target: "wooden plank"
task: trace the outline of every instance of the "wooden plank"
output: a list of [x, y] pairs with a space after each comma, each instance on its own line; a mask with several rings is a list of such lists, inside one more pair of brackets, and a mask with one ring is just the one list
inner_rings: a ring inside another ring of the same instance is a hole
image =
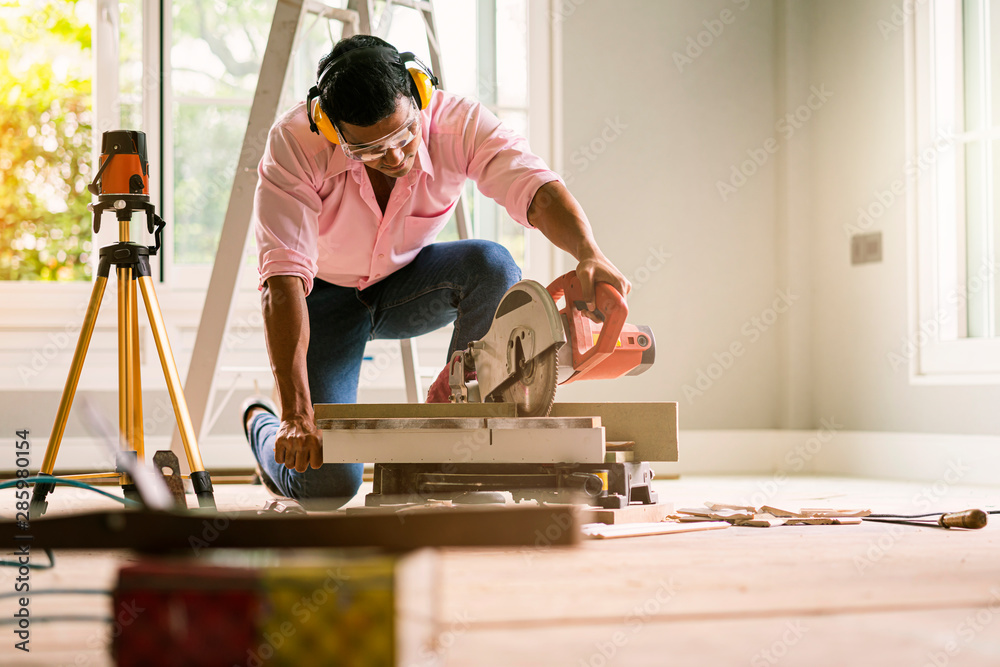
[[565, 429], [596, 428], [601, 426], [600, 418], [590, 417], [484, 418], [431, 417], [409, 418], [358, 418], [316, 419], [317, 427], [321, 430], [409, 430], [422, 429], [437, 430], [446, 429], [450, 430], [501, 429]]
[[606, 430], [606, 439], [610, 441], [635, 441], [635, 461], [678, 461], [678, 404], [674, 402], [620, 402], [598, 403], [560, 403], [556, 402], [549, 416], [558, 417], [581, 416], [598, 416]]
[[463, 404], [443, 403], [420, 404], [314, 404], [315, 419], [363, 419], [386, 418], [500, 418], [516, 416], [516, 406], [511, 403], [467, 403]]
[[598, 539], [607, 539], [659, 535], [731, 528], [730, 524], [726, 522], [710, 522], [690, 523], [668, 522], [654, 522], [652, 523], [640, 523], [609, 525], [600, 523], [585, 524], [582, 529], [584, 536]]
[[493, 418], [485, 420], [487, 427], [493, 429], [569, 429], [598, 428], [602, 426], [600, 418], [591, 416], [577, 417], [559, 417], [550, 416], [544, 417]]
[[437, 417], [433, 418], [372, 418], [350, 419], [316, 419], [317, 428], [321, 430], [418, 430], [422, 429], [433, 430], [474, 430], [487, 428], [487, 420], [482, 418], [468, 418]]
[[641, 505], [635, 504], [619, 509], [591, 509], [585, 519], [594, 522], [608, 524], [639, 523], [660, 522], [673, 512], [673, 503], [656, 503], [649, 505]]
[[323, 463], [371, 462], [394, 463], [431, 463], [450, 462], [473, 463], [602, 463], [604, 459], [604, 428], [583, 428], [515, 429], [469, 429], [323, 430]]
[[[133, 549], [149, 551], [234, 548], [375, 547], [390, 549], [453, 546], [538, 546], [538, 534], [548, 535], [544, 545], [572, 545], [579, 541], [580, 509], [569, 505], [559, 506], [495, 506], [457, 507], [453, 511], [406, 514], [405, 520], [393, 515], [352, 515], [333, 513], [307, 515], [272, 514], [258, 515], [257, 511], [219, 514], [208, 512], [169, 513], [140, 510], [89, 513], [33, 520], [30, 527], [31, 549]], [[26, 533], [13, 521], [0, 522], [0, 546], [12, 549], [23, 542]]]

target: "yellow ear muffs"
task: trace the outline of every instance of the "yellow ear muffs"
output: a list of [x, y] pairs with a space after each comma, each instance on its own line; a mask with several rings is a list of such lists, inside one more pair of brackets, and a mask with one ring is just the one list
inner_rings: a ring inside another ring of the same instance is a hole
[[339, 144], [339, 137], [336, 130], [328, 116], [324, 113], [318, 99], [311, 100], [312, 108], [312, 120], [321, 134], [328, 140], [334, 144]]
[[[339, 137], [333, 123], [323, 111], [319, 103], [319, 91], [325, 78], [337, 67], [349, 62], [367, 59], [377, 59], [392, 65], [404, 67], [410, 76], [417, 93], [421, 110], [426, 109], [430, 104], [434, 88], [439, 82], [432, 72], [410, 52], [400, 54], [392, 47], [363, 47], [346, 52], [328, 63], [318, 77], [317, 84], [310, 89], [307, 98], [306, 109], [311, 131], [320, 134], [334, 144], [339, 144]], [[411, 66], [405, 66], [407, 62], [415, 63]]]
[[416, 87], [419, 96], [420, 106], [421, 110], [426, 109], [430, 103], [434, 87], [434, 83], [429, 75], [422, 69], [418, 67], [408, 67], [407, 69]]

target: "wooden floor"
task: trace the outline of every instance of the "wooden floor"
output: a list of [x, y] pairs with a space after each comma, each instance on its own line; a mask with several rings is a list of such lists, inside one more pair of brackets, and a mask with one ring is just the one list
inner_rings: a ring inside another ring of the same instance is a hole
[[[631, 665], [826, 665], [1000, 666], [1000, 516], [982, 531], [952, 531], [881, 524], [730, 529], [697, 533], [588, 542], [575, 549], [451, 550], [443, 551], [440, 656], [417, 664], [578, 666]], [[661, 498], [681, 507], [701, 505], [704, 501], [869, 509], [878, 512], [914, 512], [929, 509], [997, 508], [1000, 488], [822, 478], [688, 478], [656, 482]], [[106, 650], [110, 625], [98, 622], [33, 624], [30, 656], [16, 655], [6, 628], [0, 648], [1, 665], [112, 665]], [[132, 556], [122, 553], [66, 553], [58, 553], [55, 570], [31, 573], [33, 590], [88, 587], [108, 590], [113, 584], [117, 567]], [[104, 596], [35, 596], [32, 616], [60, 613], [108, 615], [109, 606]], [[259, 486], [217, 486], [220, 508], [257, 508], [267, 496]], [[110, 506], [109, 502], [61, 489], [50, 498], [55, 512]], [[13, 571], [1, 568], [0, 594], [13, 591]], [[11, 494], [0, 492], [0, 515], [12, 515]], [[2, 617], [8, 619], [11, 599], [0, 599]]]

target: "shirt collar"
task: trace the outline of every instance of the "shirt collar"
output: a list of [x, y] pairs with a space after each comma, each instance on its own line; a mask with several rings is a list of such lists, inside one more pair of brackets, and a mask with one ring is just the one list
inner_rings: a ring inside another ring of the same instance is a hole
[[422, 132], [421, 142], [419, 146], [416, 154], [413, 168], [411, 169], [411, 173], [415, 170], [420, 170], [427, 174], [429, 178], [433, 180], [435, 175], [433, 164], [428, 153], [426, 145], [427, 133]]

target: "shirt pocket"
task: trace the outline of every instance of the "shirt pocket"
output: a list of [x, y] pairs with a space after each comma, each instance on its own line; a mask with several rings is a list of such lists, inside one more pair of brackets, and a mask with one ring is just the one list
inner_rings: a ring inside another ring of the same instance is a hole
[[433, 217], [405, 216], [402, 234], [402, 247], [398, 249], [404, 252], [420, 249], [431, 243], [442, 229], [446, 226], [452, 215], [452, 210], [450, 209], [444, 213]]

